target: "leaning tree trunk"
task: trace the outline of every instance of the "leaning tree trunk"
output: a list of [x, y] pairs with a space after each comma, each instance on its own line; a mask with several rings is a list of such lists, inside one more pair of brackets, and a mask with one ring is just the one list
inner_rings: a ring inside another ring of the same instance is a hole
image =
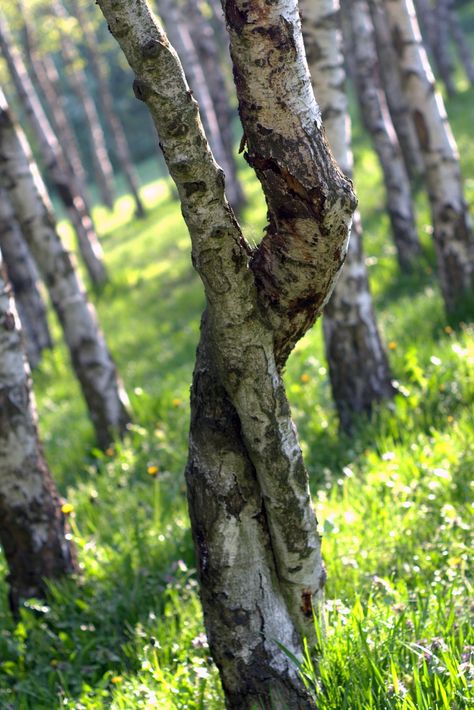
[[357, 91], [360, 109], [365, 127], [370, 137], [382, 168], [386, 193], [387, 211], [389, 216], [396, 249], [398, 262], [402, 271], [410, 271], [419, 259], [421, 251], [413, 209], [410, 183], [381, 85], [374, 34], [367, 0], [353, 0], [350, 4], [342, 7], [343, 13], [347, 15], [347, 27], [350, 34], [350, 43], [353, 49], [353, 76]]
[[62, 151], [29, 77], [22, 59], [16, 48], [12, 45], [7, 26], [0, 16], [0, 46], [6, 60], [19, 97], [37, 141], [47, 171], [53, 185], [64, 206], [77, 234], [79, 249], [92, 283], [99, 286], [104, 284], [107, 278], [101, 247], [85, 205], [84, 201], [77, 188], [74, 177], [70, 174]]
[[39, 363], [43, 349], [52, 348], [52, 341], [48, 325], [46, 307], [39, 289], [37, 270], [23, 237], [8, 195], [4, 190], [0, 187], [0, 247], [8, 273], [8, 277], [14, 291], [16, 303], [21, 322], [27, 357], [31, 368], [36, 367]]
[[424, 159], [433, 224], [433, 231], [441, 289], [447, 311], [453, 311], [458, 303], [474, 287], [474, 241], [468, 209], [464, 198], [458, 153], [441, 96], [436, 91], [434, 80], [422, 41], [413, 5], [411, 0], [384, 0], [407, 100], [411, 109]]
[[454, 2], [451, 2], [449, 13], [449, 28], [460, 60], [463, 66], [470, 85], [474, 85], [474, 61], [469, 42], [463, 30], [461, 22], [456, 8]]
[[376, 0], [369, 0], [369, 4], [373, 23], [380, 74], [391, 118], [401, 148], [406, 170], [412, 179], [424, 173], [424, 164], [414, 124], [407, 101], [404, 94], [399, 73], [393, 70], [397, 63], [396, 53], [392, 44], [387, 18], [383, 4]]
[[242, 188], [237, 175], [237, 170], [233, 150], [233, 143], [232, 126], [233, 112], [225, 79], [221, 66], [221, 59], [217, 42], [217, 38], [210, 22], [204, 17], [198, 0], [187, 0], [185, 9], [189, 31], [193, 40], [201, 66], [204, 72], [215, 111], [224, 149], [226, 154], [227, 165], [231, 172], [226, 178], [227, 185], [231, 182], [236, 201], [233, 207], [239, 209], [243, 206], [245, 200]]
[[[336, 404], [342, 429], [351, 431], [355, 417], [362, 412], [369, 413], [374, 403], [393, 395], [390, 372], [375, 319], [362, 245], [362, 230], [359, 215], [355, 215], [347, 259], [331, 298], [324, 312], [323, 329], [333, 397]], [[341, 33], [339, 25], [339, 0], [300, 0], [303, 23], [303, 32], [310, 71], [316, 95], [321, 108], [327, 134], [334, 156], [342, 170], [350, 177], [352, 171], [352, 154], [350, 144], [350, 124], [345, 86], [345, 75]]]
[[63, 329], [65, 340], [70, 352], [73, 367], [80, 382], [100, 447], [107, 447], [114, 438], [124, 433], [129, 419], [126, 408], [127, 397], [117, 377], [116, 369], [109, 353], [103, 336], [99, 329], [93, 307], [88, 301], [69, 254], [64, 248], [57, 233], [51, 205], [37, 168], [33, 161], [25, 136], [14, 123], [4, 95], [0, 91], [0, 153], [2, 157], [2, 169], [0, 173], [0, 182], [9, 194], [24, 236], [50, 295], [53, 306]]
[[177, 50], [182, 61], [187, 78], [202, 111], [201, 116], [215, 159], [224, 171], [227, 181], [227, 195], [232, 206], [238, 208], [242, 203], [242, 194], [240, 185], [233, 178], [235, 171], [229, 162], [228, 153], [225, 148], [209, 86], [207, 78], [200, 63], [188, 26], [182, 20], [176, 0], [158, 0], [158, 10], [173, 43]]
[[47, 589], [45, 580], [58, 578], [76, 570], [74, 551], [61, 505], [38, 439], [35, 404], [31, 391], [31, 381], [29, 369], [22, 349], [20, 325], [11, 291], [6, 282], [0, 251], [0, 539], [9, 569], [10, 604], [14, 614], [18, 611], [21, 601], [33, 597], [42, 597]]
[[314, 642], [313, 609], [321, 595], [325, 577], [317, 529], [302, 458], [280, 375], [292, 347], [321, 311], [343, 261], [354, 200], [350, 187], [332, 160], [323, 135], [320, 114], [312, 93], [302, 44], [297, 3], [292, 0], [247, 3], [243, 0], [225, 2], [241, 116], [248, 146], [247, 160], [254, 166], [266, 196], [270, 221], [263, 242], [253, 251], [246, 242], [224, 195], [224, 180], [204, 137], [196, 106], [175, 53], [151, 14], [145, 0], [99, 0], [99, 5], [137, 76], [134, 93], [147, 103], [154, 118], [171, 175], [176, 183], [192, 241], [193, 261], [203, 281], [207, 301], [192, 387], [190, 448], [187, 470], [188, 496], [202, 591], [205, 622], [213, 655], [220, 670], [228, 708], [243, 710], [258, 707], [292, 710], [314, 707], [294, 666], [278, 642], [299, 657], [302, 633]]
[[[95, 105], [87, 86], [87, 81], [85, 73], [80, 67], [80, 59], [78, 52], [73, 43], [65, 32], [61, 32], [60, 39], [62, 56], [68, 72], [68, 77], [72, 88], [83, 111], [89, 135], [93, 158], [95, 174], [100, 193], [106, 206], [112, 209], [114, 204], [114, 191], [113, 170], [108, 153], [105, 137]], [[52, 11], [59, 20], [67, 20], [68, 16], [61, 0], [52, 0]]]
[[73, 12], [81, 27], [84, 41], [86, 45], [91, 68], [97, 84], [99, 100], [102, 108], [102, 112], [115, 146], [117, 160], [125, 177], [136, 205], [136, 213], [138, 217], [144, 217], [145, 213], [144, 207], [139, 194], [139, 188], [138, 177], [132, 161], [125, 132], [115, 109], [113, 99], [107, 78], [104, 72], [104, 60], [100, 55], [95, 34], [80, 0], [73, 0], [72, 5]]

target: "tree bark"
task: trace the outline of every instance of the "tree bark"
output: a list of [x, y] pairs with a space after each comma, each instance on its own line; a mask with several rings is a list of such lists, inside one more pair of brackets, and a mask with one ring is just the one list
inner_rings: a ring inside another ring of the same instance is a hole
[[8, 272], [8, 277], [13, 289], [21, 323], [27, 356], [30, 367], [34, 368], [39, 364], [43, 350], [52, 347], [52, 341], [48, 325], [46, 307], [38, 287], [38, 276], [35, 264], [23, 239], [12, 205], [6, 192], [0, 187], [0, 246]]
[[46, 590], [45, 580], [58, 578], [76, 570], [74, 550], [56, 489], [42, 452], [37, 433], [35, 404], [31, 391], [31, 380], [28, 366], [22, 350], [20, 325], [11, 292], [6, 282], [0, 251], [0, 539], [9, 569], [10, 604], [14, 614], [18, 611], [20, 603], [27, 598], [43, 596]]
[[[255, 706], [280, 710], [315, 707], [293, 665], [276, 641], [297, 655], [301, 655], [300, 634], [314, 641], [313, 606], [317, 608], [325, 578], [315, 517], [311, 505], [307, 477], [280, 374], [293, 345], [321, 311], [343, 261], [354, 200], [350, 186], [331, 159], [322, 132], [320, 115], [311, 90], [301, 39], [297, 3], [289, 0], [275, 2], [270, 6], [259, 0], [249, 5], [244, 0], [224, 2], [231, 43], [240, 112], [248, 147], [247, 159], [255, 168], [267, 198], [270, 221], [264, 239], [253, 253], [245, 240], [224, 195], [224, 180], [205, 139], [196, 106], [175, 53], [143, 0], [131, 4], [125, 0], [98, 0], [108, 23], [136, 75], [135, 94], [148, 104], [160, 134], [164, 155], [176, 184], [191, 237], [194, 264], [203, 281], [207, 302], [192, 388], [190, 448], [187, 470], [188, 497], [202, 590], [204, 614], [212, 652], [220, 670], [228, 708], [244, 710]], [[256, 60], [271, 56], [272, 64]]]
[[104, 62], [100, 56], [95, 35], [88, 17], [79, 0], [73, 0], [72, 5], [73, 12], [81, 27], [92, 71], [97, 83], [99, 100], [102, 108], [102, 112], [115, 146], [117, 160], [125, 177], [136, 205], [136, 213], [138, 217], [144, 217], [145, 213], [144, 207], [139, 194], [139, 188], [138, 177], [132, 161], [125, 132], [115, 109], [113, 99], [107, 78], [104, 72]]
[[424, 160], [433, 224], [433, 230], [441, 289], [447, 311], [451, 313], [474, 285], [474, 241], [469, 213], [464, 197], [457, 147], [447, 117], [442, 98], [436, 91], [434, 80], [422, 41], [413, 5], [411, 0], [384, 0], [393, 41], [397, 54], [405, 94], [413, 116]]
[[88, 301], [69, 254], [64, 248], [56, 230], [52, 208], [44, 186], [24, 135], [14, 123], [4, 95], [0, 93], [0, 153], [2, 157], [2, 170], [0, 174], [0, 182], [8, 193], [27, 243], [47, 288], [64, 333], [65, 340], [70, 352], [72, 364], [80, 383], [96, 433], [99, 445], [106, 448], [114, 438], [123, 434], [129, 419], [126, 407], [127, 400], [102, 334], [99, 329], [93, 307]]
[[79, 249], [88, 273], [93, 284], [99, 286], [104, 284], [107, 279], [102, 250], [82, 197], [77, 188], [74, 177], [70, 174], [60, 146], [29, 77], [20, 54], [12, 44], [7, 26], [0, 15], [0, 46], [6, 60], [19, 97], [31, 127], [37, 139], [40, 152], [49, 176], [60, 199], [63, 203], [77, 235]]
[[[114, 203], [114, 191], [113, 170], [108, 153], [105, 137], [95, 105], [87, 86], [87, 80], [84, 72], [80, 67], [80, 59], [74, 45], [66, 33], [61, 30], [60, 34], [61, 50], [71, 86], [83, 110], [90, 139], [97, 183], [105, 205], [112, 210]], [[60, 20], [66, 20], [68, 16], [61, 0], [53, 0], [51, 6], [53, 14]]]
[[[356, 416], [362, 413], [370, 413], [374, 403], [393, 396], [390, 371], [375, 319], [362, 245], [362, 231], [360, 218], [357, 213], [354, 219], [346, 262], [329, 302], [324, 311], [323, 329], [333, 397], [338, 411], [341, 427], [350, 433]], [[352, 159], [350, 131], [350, 123], [345, 85], [345, 74], [341, 32], [339, 24], [339, 4], [337, 0], [319, 0], [315, 4], [309, 0], [301, 0], [300, 4], [303, 21], [303, 32], [310, 71], [316, 96], [320, 105], [328, 139], [337, 162], [346, 175], [352, 175]]]
[[353, 73], [363, 122], [373, 144], [382, 168], [386, 193], [387, 208], [397, 253], [398, 262], [402, 271], [411, 271], [419, 260], [421, 251], [413, 209], [410, 184], [398, 141], [390, 116], [380, 80], [374, 34], [368, 3], [364, 0], [354, 0], [348, 5], [343, 7], [343, 14], [347, 13], [350, 42], [353, 49]]
[[233, 162], [229, 162], [229, 152], [225, 149], [223, 137], [221, 133], [215, 106], [212, 99], [209, 84], [199, 60], [196, 49], [187, 24], [183, 22], [178, 4], [173, 0], [158, 0], [158, 7], [160, 16], [181, 59], [188, 81], [201, 109], [201, 116], [210, 145], [217, 162], [222, 168], [226, 177], [226, 186], [227, 196], [231, 205], [237, 209], [242, 205], [242, 193], [240, 185], [237, 180]]
[[448, 95], [452, 96], [456, 94], [456, 88], [453, 75], [454, 71], [453, 62], [450, 53], [449, 41], [450, 19], [450, 0], [435, 0], [436, 41], [433, 48], [433, 52], [440, 76], [446, 88]]
[[470, 85], [474, 85], [474, 62], [470, 46], [462, 27], [462, 25], [456, 8], [454, 2], [451, 2], [451, 5], [449, 13], [449, 25], [452, 37], [461, 62], [463, 66]]
[[398, 63], [396, 53], [391, 41], [390, 31], [385, 10], [382, 3], [376, 0], [369, 0], [369, 3], [375, 35], [380, 74], [390, 114], [403, 156], [406, 169], [411, 178], [416, 178], [424, 172], [424, 163], [411, 113], [402, 87], [399, 73], [393, 70]]

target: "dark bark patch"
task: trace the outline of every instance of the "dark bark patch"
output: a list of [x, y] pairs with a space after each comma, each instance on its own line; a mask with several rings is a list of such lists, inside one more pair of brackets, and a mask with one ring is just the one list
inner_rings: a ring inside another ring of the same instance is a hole
[[142, 80], [136, 78], [133, 82], [132, 86], [135, 97], [139, 100], [145, 102], [149, 97], [151, 93], [151, 89], [147, 83]]
[[307, 618], [311, 617], [313, 613], [313, 609], [312, 594], [310, 590], [303, 590], [301, 597], [301, 609], [303, 613]]
[[225, 13], [226, 21], [230, 28], [240, 33], [246, 24], [248, 20], [248, 13], [244, 11], [240, 11], [234, 1], [225, 3]]
[[6, 331], [13, 331], [15, 328], [15, 318], [13, 313], [9, 311], [7, 311], [4, 317], [3, 326]]
[[420, 144], [421, 148], [426, 151], [429, 151], [430, 147], [430, 141], [429, 130], [427, 124], [423, 115], [421, 111], [415, 110], [413, 113], [413, 118], [416, 131]]

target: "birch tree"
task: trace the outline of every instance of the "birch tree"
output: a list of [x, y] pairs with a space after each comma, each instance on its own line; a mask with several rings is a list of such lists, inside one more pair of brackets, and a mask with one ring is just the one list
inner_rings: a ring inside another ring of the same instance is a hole
[[46, 286], [63, 331], [73, 367], [80, 383], [95, 430], [99, 445], [106, 448], [114, 438], [123, 434], [129, 419], [127, 411], [127, 397], [117, 376], [116, 369], [99, 328], [93, 306], [89, 303], [70, 256], [64, 247], [57, 232], [51, 204], [37, 167], [33, 160], [25, 135], [14, 122], [4, 94], [0, 91], [0, 154], [2, 158], [0, 169], [0, 184], [8, 193], [27, 243]]
[[241, 116], [247, 144], [247, 157], [263, 186], [270, 220], [261, 244], [253, 250], [246, 242], [224, 195], [224, 177], [209, 149], [194, 101], [175, 53], [144, 0], [99, 0], [99, 6], [135, 73], [135, 94], [148, 105], [159, 132], [163, 152], [178, 190], [192, 242], [193, 262], [203, 281], [207, 304], [203, 319], [192, 388], [190, 445], [187, 472], [188, 498], [201, 585], [205, 623], [213, 655], [220, 671], [228, 708], [244, 710], [255, 706], [289, 710], [314, 707], [294, 666], [277, 642], [299, 656], [301, 652], [301, 634], [314, 641], [313, 611], [321, 596], [325, 578], [317, 529], [301, 452], [280, 375], [291, 349], [321, 311], [344, 259], [350, 222], [355, 203], [351, 187], [333, 161], [324, 138], [320, 113], [313, 95], [304, 54], [297, 2], [290, 0], [272, 2], [235, 0], [224, 1]]
[[412, 113], [425, 164], [425, 170], [432, 215], [433, 231], [441, 289], [447, 311], [452, 312], [467, 293], [471, 293], [474, 285], [474, 240], [469, 212], [465, 201], [457, 147], [450, 126], [442, 98], [436, 91], [434, 79], [422, 41], [412, 0], [383, 0], [387, 15], [406, 97]]
[[76, 570], [74, 551], [59, 498], [38, 439], [35, 404], [31, 389], [30, 371], [22, 349], [20, 324], [11, 291], [5, 279], [2, 257], [0, 251], [0, 541], [5, 554], [9, 570], [8, 576], [10, 605], [15, 614], [22, 600], [32, 597], [40, 597], [45, 594], [45, 579], [55, 579]]
[[[342, 428], [350, 432], [356, 415], [370, 412], [374, 403], [393, 395], [389, 366], [378, 329], [373, 308], [362, 244], [362, 228], [359, 215], [355, 214], [346, 262], [330, 300], [324, 311], [323, 330], [332, 391]], [[314, 89], [321, 108], [327, 136], [335, 158], [346, 175], [352, 175], [352, 155], [350, 141], [350, 123], [345, 85], [345, 74], [338, 0], [300, 0], [300, 7], [302, 12], [304, 40]]]

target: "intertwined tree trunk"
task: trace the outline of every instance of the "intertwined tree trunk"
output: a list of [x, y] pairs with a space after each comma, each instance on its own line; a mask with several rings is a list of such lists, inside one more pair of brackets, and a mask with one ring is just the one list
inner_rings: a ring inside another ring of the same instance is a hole
[[73, 0], [72, 5], [73, 12], [81, 27], [83, 38], [87, 48], [91, 68], [97, 84], [99, 101], [102, 108], [102, 112], [115, 146], [117, 158], [121, 169], [125, 177], [136, 205], [136, 215], [142, 217], [146, 214], [139, 193], [138, 177], [131, 157], [125, 132], [114, 106], [114, 102], [105, 72], [104, 60], [100, 55], [94, 31], [80, 0]]
[[247, 142], [247, 160], [254, 166], [266, 196], [270, 219], [264, 239], [254, 252], [248, 245], [224, 196], [224, 179], [209, 150], [194, 101], [175, 53], [143, 0], [131, 4], [126, 0], [99, 0], [100, 7], [136, 74], [135, 92], [147, 103], [159, 130], [163, 151], [179, 193], [192, 242], [193, 262], [203, 281], [207, 303], [193, 381], [189, 460], [187, 468], [188, 496], [202, 590], [204, 614], [212, 652], [220, 670], [228, 708], [243, 710], [258, 707], [293, 710], [314, 707], [293, 665], [277, 643], [300, 656], [300, 634], [314, 638], [312, 611], [321, 595], [325, 577], [317, 528], [301, 453], [280, 374], [291, 349], [321, 311], [343, 261], [354, 202], [350, 186], [332, 160], [323, 136], [320, 114], [311, 89], [301, 36], [297, 3], [292, 0], [279, 0], [269, 5], [262, 1], [230, 0], [224, 3], [242, 120]]
[[363, 121], [379, 159], [382, 168], [386, 192], [387, 210], [390, 220], [400, 268], [404, 271], [410, 271], [418, 261], [421, 251], [414, 216], [410, 184], [396, 134], [393, 127], [380, 79], [374, 34], [367, 0], [352, 0], [350, 4], [342, 6], [343, 12], [347, 13], [347, 27], [350, 34], [350, 43], [353, 49], [353, 74]]
[[[350, 432], [356, 415], [370, 412], [374, 403], [394, 395], [387, 359], [376, 324], [362, 244], [362, 229], [359, 215], [355, 214], [348, 253], [344, 267], [324, 313], [323, 322], [324, 338], [332, 391], [342, 428]], [[338, 0], [300, 0], [303, 22], [303, 32], [310, 70], [316, 96], [321, 107], [326, 132], [335, 158], [346, 175], [352, 175], [352, 159], [349, 116], [345, 86], [345, 74]]]
[[123, 434], [129, 419], [126, 407], [127, 397], [117, 377], [116, 370], [97, 322], [93, 306], [88, 302], [70, 256], [62, 244], [56, 229], [52, 208], [37, 167], [34, 163], [26, 138], [13, 121], [5, 96], [0, 91], [0, 154], [2, 158], [0, 174], [0, 185], [8, 192], [24, 236], [44, 282], [63, 330], [66, 343], [70, 352], [72, 364], [80, 383], [96, 433], [98, 444], [106, 448], [114, 438]]
[[384, 0], [394, 45], [398, 56], [398, 63], [407, 100], [411, 109], [424, 159], [433, 224], [433, 230], [441, 289], [447, 311], [453, 311], [457, 304], [474, 287], [474, 241], [470, 218], [464, 197], [458, 153], [441, 96], [437, 93], [433, 77], [422, 41], [413, 5], [411, 0]]
[[4, 190], [0, 187], [0, 246], [8, 272], [8, 277], [14, 291], [16, 303], [21, 322], [27, 356], [31, 368], [37, 367], [43, 350], [52, 347], [52, 341], [48, 325], [46, 307], [38, 287], [38, 277], [36, 268], [23, 237], [8, 195]]
[[30, 372], [22, 349], [20, 324], [10, 288], [6, 282], [2, 259], [0, 251], [0, 539], [9, 568], [10, 605], [15, 614], [18, 610], [21, 601], [31, 597], [42, 597], [45, 592], [45, 580], [57, 578], [76, 569], [73, 544], [67, 534], [67, 526], [60, 502], [38, 439], [35, 405], [31, 390]]
[[12, 44], [7, 27], [2, 17], [0, 17], [0, 46], [6, 60], [18, 94], [38, 143], [43, 162], [58, 196], [64, 205], [68, 215], [77, 234], [79, 249], [92, 283], [99, 286], [104, 284], [107, 278], [101, 247], [85, 205], [73, 175], [70, 173], [60, 145], [44, 111], [19, 53]]
[[[113, 208], [114, 202], [114, 191], [113, 170], [108, 153], [105, 137], [96, 107], [88, 89], [86, 76], [81, 66], [81, 59], [75, 46], [66, 32], [60, 30], [60, 36], [61, 50], [71, 86], [83, 111], [89, 135], [96, 179], [103, 201], [107, 207]], [[68, 16], [61, 0], [53, 0], [51, 8], [55, 16], [61, 21], [67, 20]]]

